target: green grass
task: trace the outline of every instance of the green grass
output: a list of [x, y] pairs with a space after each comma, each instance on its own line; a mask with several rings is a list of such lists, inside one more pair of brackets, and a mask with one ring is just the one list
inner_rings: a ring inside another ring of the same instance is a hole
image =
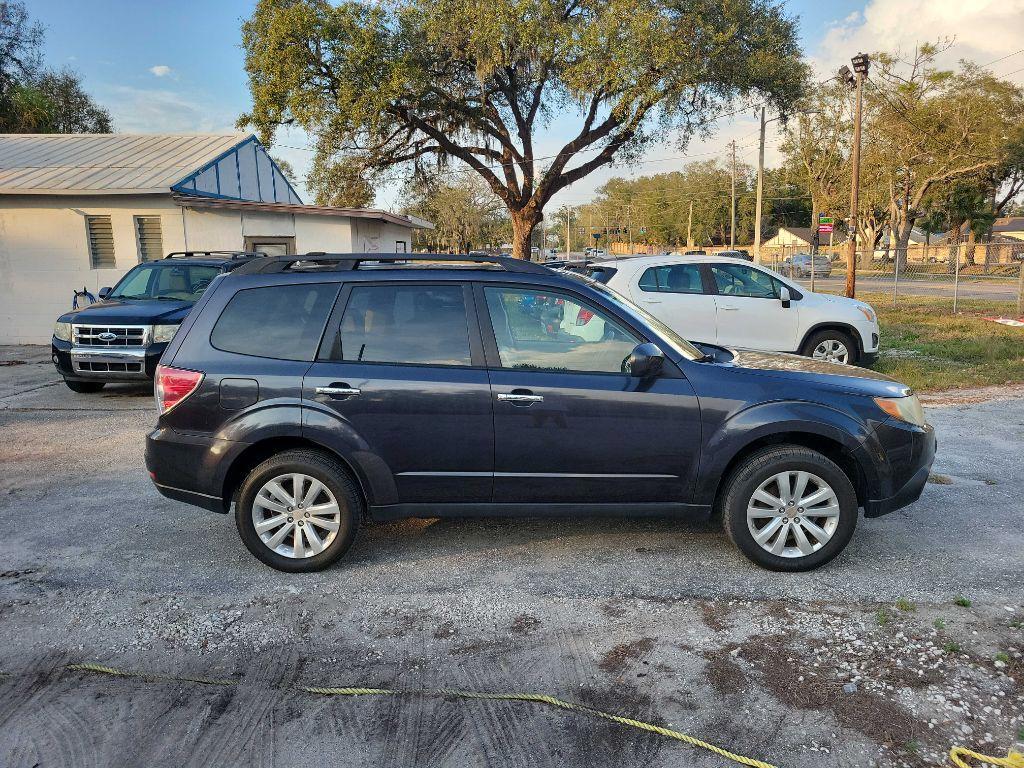
[[953, 316], [950, 298], [900, 297], [898, 307], [892, 307], [891, 296], [866, 294], [862, 298], [873, 306], [878, 314], [881, 333], [881, 356], [874, 369], [907, 384], [917, 391], [927, 391], [1024, 382], [1024, 330], [984, 320], [984, 316], [1015, 316], [1016, 306], [1004, 302], [964, 301], [959, 313]]
[[904, 598], [900, 598], [895, 602], [895, 607], [899, 610], [903, 612], [912, 612], [916, 611], [916, 605]]
[[958, 643], [950, 641], [944, 644], [943, 649], [946, 653], [957, 654], [961, 652], [961, 647]]
[[960, 607], [968, 608], [972, 606], [972, 602], [968, 599], [964, 597], [960, 596], [954, 600], [954, 604]]
[[890, 614], [884, 609], [878, 609], [875, 615], [876, 621], [879, 626], [885, 626], [889, 623], [890, 619]]

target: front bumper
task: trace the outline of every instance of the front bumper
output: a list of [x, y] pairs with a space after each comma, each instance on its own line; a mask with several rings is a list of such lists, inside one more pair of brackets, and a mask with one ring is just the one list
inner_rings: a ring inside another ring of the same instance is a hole
[[58, 372], [66, 379], [77, 381], [131, 382], [153, 380], [158, 362], [168, 344], [164, 342], [151, 344], [145, 347], [104, 348], [100, 347], [82, 347], [53, 337], [51, 341], [51, 357]]
[[888, 441], [885, 449], [889, 459], [890, 469], [888, 490], [891, 494], [880, 498], [866, 500], [864, 507], [866, 517], [879, 517], [907, 506], [919, 500], [927, 482], [937, 447], [937, 442], [933, 428], [929, 425], [922, 429], [895, 426], [890, 424], [882, 427], [879, 431], [897, 429], [909, 435], [909, 440], [894, 444]]

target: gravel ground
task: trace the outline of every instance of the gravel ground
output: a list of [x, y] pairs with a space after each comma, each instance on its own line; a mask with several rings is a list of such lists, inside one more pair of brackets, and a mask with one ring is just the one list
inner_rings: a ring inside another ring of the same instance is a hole
[[[161, 498], [142, 468], [142, 438], [154, 419], [151, 394], [145, 387], [111, 386], [98, 395], [74, 395], [56, 381], [45, 348], [0, 348], [0, 553], [0, 727], [0, 766], [125, 765], [722, 766], [718, 756], [601, 720], [524, 703], [465, 701], [419, 694], [339, 699], [300, 693], [302, 684], [540, 692], [678, 729], [741, 753], [786, 766], [936, 766], [954, 742], [1000, 755], [1024, 730], [1024, 525], [1024, 400], [1018, 390], [936, 398], [929, 414], [940, 436], [936, 475], [919, 504], [875, 521], [862, 520], [847, 552], [820, 572], [787, 576], [760, 570], [737, 554], [717, 527], [664, 520], [516, 520], [412, 521], [368, 525], [343, 563], [321, 574], [282, 574], [262, 566], [241, 547], [231, 519]], [[237, 678], [234, 686], [96, 676], [63, 669], [82, 660], [165, 675]]]

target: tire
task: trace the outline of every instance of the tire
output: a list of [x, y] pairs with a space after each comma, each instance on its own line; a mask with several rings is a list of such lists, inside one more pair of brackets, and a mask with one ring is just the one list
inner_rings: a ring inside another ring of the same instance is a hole
[[79, 381], [64, 379], [64, 382], [69, 389], [77, 393], [96, 393], [103, 389], [105, 382], [83, 381]]
[[[825, 329], [813, 333], [804, 343], [801, 354], [805, 356], [821, 359], [833, 359], [829, 357], [819, 357], [816, 351], [824, 345], [833, 350], [838, 351], [836, 344], [841, 345], [846, 352], [844, 361], [835, 359], [831, 361], [851, 365], [856, 365], [860, 357], [857, 343], [849, 333], [839, 330]], [[822, 350], [822, 354], [828, 354], [827, 350]]]
[[[358, 488], [344, 467], [336, 460], [320, 452], [309, 450], [291, 450], [272, 456], [253, 469], [242, 483], [235, 511], [235, 520], [242, 542], [256, 558], [275, 569], [288, 572], [312, 572], [325, 569], [345, 554], [355, 539], [363, 510], [363, 503]], [[311, 499], [310, 505], [300, 518], [301, 503], [313, 487], [313, 479], [323, 486]], [[286, 514], [287, 519], [261, 532], [256, 531], [257, 519], [269, 524]], [[276, 496], [264, 487], [275, 480], [284, 497]], [[310, 522], [312, 507], [327, 511], [332, 501], [337, 509], [336, 514], [325, 511], [312, 513], [312, 519], [319, 522]], [[304, 476], [299, 494], [295, 494], [294, 475]], [[278, 534], [284, 535], [282, 541], [273, 541]], [[290, 506], [283, 501], [288, 497], [293, 501]], [[323, 547], [317, 551], [317, 539]], [[327, 525], [336, 525], [332, 531]], [[263, 535], [271, 541], [265, 543]]]
[[[723, 524], [729, 538], [748, 559], [767, 569], [775, 571], [798, 572], [815, 569], [835, 558], [849, 543], [857, 524], [858, 502], [852, 482], [838, 465], [817, 451], [794, 445], [769, 446], [751, 455], [731, 472], [723, 487], [720, 503]], [[817, 481], [823, 481], [832, 494], [809, 508], [831, 515], [826, 517], [797, 512], [801, 507], [784, 506], [788, 513], [769, 517], [770, 508], [760, 499], [754, 500], [755, 493], [769, 483], [765, 492], [770, 496], [783, 496], [780, 487], [772, 480], [781, 473], [791, 473], [790, 490], [797, 491], [793, 478], [802, 472], [810, 476], [805, 487], [804, 498], [810, 498], [823, 490]], [[774, 525], [777, 532], [768, 531], [764, 546], [756, 540], [752, 527], [760, 533]], [[769, 550], [784, 534], [786, 538], [778, 555]], [[830, 536], [823, 544], [811, 528], [811, 524]], [[797, 538], [797, 527], [810, 551], [805, 555]], [[748, 507], [756, 507], [757, 515], [748, 518]]]

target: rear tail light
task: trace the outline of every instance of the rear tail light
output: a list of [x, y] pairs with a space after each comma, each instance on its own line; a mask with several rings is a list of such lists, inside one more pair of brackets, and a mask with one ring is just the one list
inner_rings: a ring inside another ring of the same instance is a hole
[[166, 413], [194, 392], [204, 378], [204, 374], [200, 372], [174, 368], [169, 366], [158, 365], [156, 370], [155, 391], [156, 402], [159, 414], [162, 415]]
[[577, 316], [576, 323], [577, 326], [584, 326], [594, 317], [594, 313], [588, 310], [581, 308]]

